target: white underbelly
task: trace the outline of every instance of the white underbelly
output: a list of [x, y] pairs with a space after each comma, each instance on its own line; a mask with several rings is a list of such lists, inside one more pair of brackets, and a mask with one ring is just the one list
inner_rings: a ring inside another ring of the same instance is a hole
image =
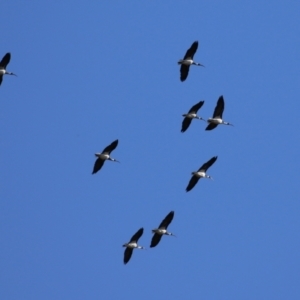
[[107, 154], [101, 154], [100, 157], [102, 160], [107, 160], [109, 157], [109, 155]]
[[183, 60], [181, 63], [181, 64], [189, 66], [192, 65], [193, 61], [191, 60]]
[[208, 119], [209, 124], [210, 123], [217, 124], [221, 124], [222, 122], [222, 120], [218, 118], [212, 118]]
[[130, 243], [126, 246], [129, 248], [136, 248], [137, 247], [137, 243], [133, 242], [131, 243]]
[[201, 178], [205, 177], [205, 172], [198, 172], [194, 174], [199, 178]]
[[188, 114], [187, 117], [191, 119], [196, 117], [196, 114], [194, 113], [190, 113], [192, 114]]

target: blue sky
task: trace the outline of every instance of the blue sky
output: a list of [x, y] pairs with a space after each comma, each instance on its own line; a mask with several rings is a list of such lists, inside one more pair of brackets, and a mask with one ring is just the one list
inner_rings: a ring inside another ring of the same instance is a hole
[[[1, 5], [2, 21], [0, 56], [10, 51], [13, 57], [7, 69], [19, 77], [5, 76], [0, 89], [0, 235], [0, 298], [4, 300], [68, 299], [165, 299], [299, 299], [300, 257], [299, 137], [298, 125], [300, 68], [299, 64], [300, 34], [299, 18], [300, 6], [299, 1], [199, 1], [171, 1], [133, 2], [65, 1], [58, 3], [7, 1]], [[180, 132], [183, 113], [200, 100], [206, 101], [198, 114], [205, 118], [211, 117], [219, 95], [225, 98], [224, 120], [234, 123], [234, 127], [221, 126], [210, 132], [205, 131], [205, 122], [195, 120], [184, 134]], [[187, 81], [180, 82], [178, 61], [195, 39], [200, 43], [195, 57], [205, 68], [191, 67]], [[191, 173], [214, 155], [219, 158], [209, 171], [215, 181], [201, 180], [190, 193], [184, 192]], [[169, 228], [177, 237], [164, 237], [156, 248], [150, 249], [151, 232], [172, 209], [176, 213]], [[95, 159], [94, 154], [118, 138], [120, 143], [112, 155], [122, 163], [107, 162], [99, 173], [91, 175]], [[122, 246], [140, 227], [144, 227], [144, 234], [139, 241], [147, 250], [135, 250], [130, 262], [124, 267]]]

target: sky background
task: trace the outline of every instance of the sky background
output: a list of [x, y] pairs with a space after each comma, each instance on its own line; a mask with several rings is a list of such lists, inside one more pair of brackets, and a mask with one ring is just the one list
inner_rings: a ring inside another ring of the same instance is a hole
[[[248, 299], [300, 299], [300, 255], [299, 119], [300, 48], [300, 1], [71, 1], [58, 2], [24, 1], [2, 1], [1, 6], [1, 32], [0, 57], [11, 51], [12, 57], [7, 69], [19, 76], [4, 76], [0, 90], [0, 300], [97, 299]], [[224, 119], [236, 126], [221, 126], [207, 133], [204, 121], [194, 120], [185, 134], [180, 132], [183, 113], [200, 100], [206, 101], [198, 114], [205, 118], [211, 117], [219, 95], [225, 98]], [[180, 82], [178, 61], [195, 40], [199, 40], [199, 48], [194, 58], [206, 67], [191, 67], [187, 81]], [[169, 228], [177, 237], [164, 237], [156, 248], [150, 249], [151, 232], [172, 209], [176, 213]], [[106, 162], [100, 172], [91, 176], [96, 153], [116, 139], [120, 143], [111, 155], [122, 163]], [[214, 181], [203, 179], [188, 194], [185, 190], [192, 173], [213, 156], [218, 156], [218, 161], [208, 170]], [[144, 234], [139, 241], [147, 250], [135, 250], [129, 264], [123, 265], [123, 246], [140, 227], [144, 227]]]

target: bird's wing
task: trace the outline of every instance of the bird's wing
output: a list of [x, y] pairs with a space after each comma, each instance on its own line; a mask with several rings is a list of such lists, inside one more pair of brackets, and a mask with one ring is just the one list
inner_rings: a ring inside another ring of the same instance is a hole
[[150, 247], [152, 247], [150, 248], [154, 247], [160, 242], [162, 235], [155, 233], [152, 238]]
[[198, 41], [195, 41], [187, 51], [184, 57], [184, 60], [189, 58], [193, 59], [193, 57], [197, 50], [198, 46]]
[[159, 228], [162, 228], [167, 229], [168, 226], [171, 222], [174, 216], [174, 211], [171, 211], [164, 219], [159, 226]]
[[185, 81], [188, 76], [189, 70], [189, 68], [190, 66], [182, 64], [180, 70], [180, 79], [182, 82]]
[[213, 118], [218, 117], [222, 118], [222, 116], [224, 109], [224, 100], [223, 96], [220, 96], [217, 102], [217, 104], [214, 111]]
[[205, 130], [211, 130], [217, 127], [218, 125], [219, 124], [210, 123], [206, 128]]
[[190, 180], [188, 185], [186, 189], [187, 192], [191, 190], [196, 184], [200, 178], [196, 177], [197, 176], [192, 176], [192, 178]]
[[118, 140], [116, 140], [113, 142], [105, 148], [104, 149], [102, 152], [102, 153], [106, 153], [110, 154], [117, 146], [118, 144]]
[[94, 174], [98, 172], [102, 167], [104, 163], [104, 160], [103, 160], [99, 157], [95, 162], [92, 174]]
[[208, 161], [201, 166], [198, 171], [202, 171], [206, 172], [215, 162], [217, 160], [217, 156], [213, 157]]
[[1, 75], [0, 78], [0, 86], [1, 84], [3, 79], [3, 75]]
[[196, 104], [192, 107], [191, 108], [189, 111], [189, 113], [197, 113], [197, 111], [201, 108], [204, 103], [204, 101], [200, 101], [200, 102]]
[[4, 70], [10, 61], [11, 55], [10, 53], [6, 53], [2, 59], [0, 63], [0, 66], [3, 67], [4, 67]]
[[182, 127], [181, 132], [185, 132], [188, 128], [190, 126], [192, 119], [190, 118], [185, 117], [182, 122]]
[[128, 263], [128, 262], [130, 259], [132, 255], [133, 249], [131, 248], [126, 247], [125, 251], [124, 252], [124, 264]]
[[143, 230], [145, 229], [141, 228], [131, 237], [130, 242], [137, 242], [142, 235], [143, 233]]

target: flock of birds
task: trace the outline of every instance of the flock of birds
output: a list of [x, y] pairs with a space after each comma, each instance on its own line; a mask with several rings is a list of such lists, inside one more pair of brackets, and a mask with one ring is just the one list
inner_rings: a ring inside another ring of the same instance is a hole
[[[203, 105], [205, 101], [201, 101], [191, 107], [187, 114], [183, 114], [184, 118], [182, 124], [181, 132], [185, 132], [189, 127], [193, 119], [199, 119], [207, 122], [208, 124], [205, 130], [213, 130], [219, 125], [229, 125], [233, 126], [232, 124], [223, 120], [223, 115], [225, 104], [223, 96], [220, 96], [215, 107], [212, 117], [206, 120], [197, 115], [198, 111]], [[183, 59], [180, 59], [177, 63], [181, 65], [180, 70], [180, 79], [182, 82], [187, 79], [189, 71], [190, 65], [203, 66], [203, 65], [194, 61], [193, 58], [198, 48], [198, 41], [195, 41], [187, 51]], [[172, 233], [167, 231], [168, 226], [172, 221], [174, 217], [174, 211], [171, 211], [162, 221], [158, 227], [158, 228], [152, 230], [153, 236], [151, 242], [150, 247], [156, 247], [160, 241], [163, 235], [176, 236]], [[118, 140], [114, 140], [111, 144], [104, 148], [101, 153], [95, 153], [96, 159], [93, 169], [92, 174], [97, 173], [103, 166], [105, 161], [108, 160], [115, 162], [119, 162], [119, 161], [111, 157], [111, 153], [118, 145]], [[199, 180], [199, 179], [204, 178], [212, 179], [212, 177], [205, 172], [216, 162], [218, 156], [215, 156], [206, 162], [196, 171], [192, 172], [192, 176], [186, 188], [187, 192], [191, 191], [195, 186]], [[128, 263], [132, 255], [134, 249], [145, 249], [145, 247], [138, 245], [138, 240], [143, 234], [144, 229], [140, 228], [131, 238], [129, 242], [122, 246], [126, 248], [124, 254], [124, 264]], [[11, 57], [11, 53], [6, 53], [0, 63], [0, 86], [4, 75], [12, 75], [17, 76], [16, 74], [7, 71], [6, 68], [10, 61]]]

